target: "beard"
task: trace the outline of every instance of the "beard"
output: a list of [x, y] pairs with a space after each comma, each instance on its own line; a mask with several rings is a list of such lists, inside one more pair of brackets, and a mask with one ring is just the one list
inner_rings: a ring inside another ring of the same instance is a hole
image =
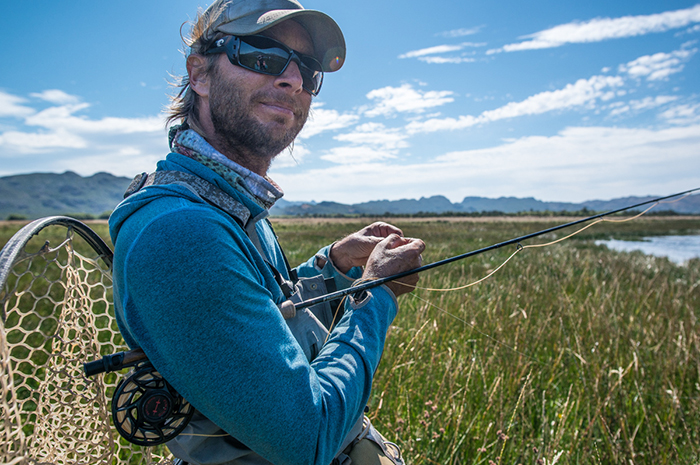
[[[308, 116], [309, 108], [295, 99], [283, 93], [273, 95], [262, 90], [247, 95], [235, 81], [227, 79], [217, 67], [212, 71], [210, 93], [210, 114], [214, 129], [221, 143], [225, 145], [227, 151], [246, 157], [250, 156], [270, 161], [292, 143], [304, 125]], [[281, 116], [266, 125], [257, 120], [253, 115], [252, 109], [261, 102], [272, 103], [278, 102], [294, 110], [294, 125], [287, 128], [287, 121]]]

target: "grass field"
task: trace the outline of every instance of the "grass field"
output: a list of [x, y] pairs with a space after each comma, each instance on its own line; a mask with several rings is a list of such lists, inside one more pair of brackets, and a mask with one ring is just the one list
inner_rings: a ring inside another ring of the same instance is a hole
[[[653, 217], [620, 224], [602, 223], [562, 243], [544, 248], [523, 250], [493, 277], [473, 287], [447, 293], [419, 289], [400, 299], [401, 310], [388, 335], [385, 353], [375, 379], [369, 414], [377, 428], [401, 446], [409, 464], [689, 463], [700, 462], [700, 259], [681, 267], [661, 258], [613, 252], [592, 243], [597, 238], [637, 239], [647, 235], [700, 234], [700, 218], [669, 218]], [[521, 218], [517, 220], [392, 220], [409, 236], [421, 238], [427, 242], [424, 264], [553, 226], [556, 221]], [[369, 223], [370, 219], [335, 221], [274, 220], [275, 229], [293, 265], [306, 259], [322, 246]], [[453, 288], [473, 282], [496, 268], [516, 250], [513, 245], [424, 273], [418, 286], [426, 288]], [[0, 244], [7, 240], [17, 225], [0, 224]], [[531, 240], [522, 245], [547, 242], [570, 231]], [[106, 225], [94, 224], [94, 229], [106, 238]]]

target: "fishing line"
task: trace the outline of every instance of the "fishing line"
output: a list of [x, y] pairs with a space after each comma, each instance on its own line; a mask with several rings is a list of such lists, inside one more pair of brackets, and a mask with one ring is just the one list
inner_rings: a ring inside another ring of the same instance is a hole
[[379, 286], [383, 284], [450, 263], [509, 245], [516, 244], [525, 240], [607, 216], [653, 203], [657, 204], [664, 200], [687, 195], [700, 189], [697, 188], [662, 197], [657, 198], [620, 208], [549, 228], [499, 243], [480, 249], [455, 256], [387, 277], [375, 279], [352, 287], [294, 304], [296, 310], [337, 299], [347, 295], [356, 293]]
[[[612, 213], [634, 208], [635, 206], [625, 208], [595, 216], [557, 227], [546, 230], [560, 229], [564, 226], [578, 224], [596, 217], [595, 220], [581, 228], [561, 238], [542, 244], [521, 245], [518, 241], [516, 250], [495, 269], [482, 278], [468, 284], [451, 288], [430, 288], [406, 284], [395, 280], [387, 281], [416, 289], [432, 292], [449, 292], [463, 290], [481, 283], [488, 279], [500, 270], [516, 255], [524, 249], [547, 247], [564, 241], [602, 222], [621, 223], [628, 222], [639, 218], [661, 203], [675, 203], [687, 197], [697, 189], [662, 198], [665, 199], [682, 196], [673, 200], [663, 200], [657, 199], [642, 203], [637, 206], [655, 202], [641, 212], [630, 217], [621, 219], [612, 219], [603, 217]], [[497, 343], [533, 360], [538, 361], [526, 355], [486, 334], [479, 331], [473, 325], [411, 292], [412, 296], [424, 302], [451, 317], [471, 327], [481, 335], [490, 339]], [[363, 284], [376, 282], [371, 279], [361, 279], [354, 282], [351, 289], [361, 288]], [[331, 328], [333, 328], [337, 315], [337, 311], [331, 323]], [[344, 292], [341, 306], [349, 294]], [[324, 345], [328, 340], [330, 335], [330, 329], [324, 341]], [[490, 248], [480, 250], [486, 251]]]
[[[550, 246], [570, 238], [601, 222], [623, 223], [637, 219], [645, 214], [662, 202], [656, 202], [641, 212], [631, 217], [622, 219], [617, 219], [599, 218], [593, 222], [561, 238], [546, 243], [522, 246], [518, 241], [516, 250], [503, 262], [498, 267], [482, 278], [478, 280], [465, 285], [451, 288], [430, 288], [415, 286], [411, 286], [415, 289], [436, 292], [449, 292], [466, 289], [482, 282], [493, 276], [497, 272], [505, 266], [514, 256], [523, 250], [529, 248], [538, 248]], [[541, 364], [538, 360], [506, 344], [487, 334], [480, 331], [472, 324], [425, 299], [413, 293], [409, 295], [422, 301], [454, 319], [463, 323], [471, 327], [474, 331], [498, 344], [526, 357], [531, 360]], [[687, 194], [680, 198], [666, 203], [671, 203], [679, 201], [691, 194]], [[393, 281], [408, 287], [409, 285], [397, 281]]]
[[[513, 257], [524, 249], [546, 247], [563, 241], [568, 239], [601, 222], [608, 222], [621, 223], [634, 220], [642, 216], [659, 204], [655, 203], [642, 212], [634, 216], [628, 218], [615, 220], [615, 219], [600, 218], [572, 233], [566, 236], [547, 243], [522, 246], [519, 242], [516, 251], [511, 254], [505, 261], [494, 270], [487, 275], [480, 279], [471, 283], [462, 286], [451, 288], [428, 288], [416, 286], [411, 286], [417, 289], [436, 292], [448, 292], [466, 289], [482, 282], [491, 277], [510, 261]], [[400, 282], [394, 281], [400, 284], [406, 285]], [[682, 198], [674, 201], [681, 200]]]
[[[630, 217], [621, 219], [599, 218], [587, 225], [561, 238], [545, 243], [528, 245], [524, 246], [517, 242], [517, 249], [504, 261], [495, 269], [482, 278], [478, 280], [465, 285], [452, 288], [427, 288], [416, 286], [411, 286], [415, 289], [436, 292], [448, 292], [466, 289], [482, 282], [491, 277], [502, 268], [517, 254], [523, 250], [529, 248], [540, 248], [550, 246], [566, 240], [576, 235], [601, 222], [622, 223], [632, 221], [641, 217], [657, 206], [662, 203], [675, 203], [689, 196], [691, 191], [679, 198], [674, 200], [657, 201], [641, 212]], [[544, 365], [544, 363], [530, 355], [520, 351], [513, 347], [477, 329], [475, 325], [460, 317], [421, 297], [414, 293], [409, 294], [444, 314], [470, 327], [473, 331], [490, 340], [496, 344], [508, 349], [530, 360], [539, 365]], [[699, 397], [687, 396], [677, 396], [689, 400], [697, 400]], [[410, 286], [397, 281], [392, 281], [405, 286]], [[660, 395], [655, 396], [651, 394], [652, 397], [664, 397]], [[522, 397], [522, 389], [520, 395]]]

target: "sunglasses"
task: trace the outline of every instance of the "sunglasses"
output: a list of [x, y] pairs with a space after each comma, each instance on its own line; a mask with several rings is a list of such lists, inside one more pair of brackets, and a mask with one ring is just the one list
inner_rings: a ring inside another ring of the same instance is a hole
[[282, 75], [292, 60], [297, 64], [303, 81], [302, 88], [314, 96], [319, 93], [323, 79], [322, 65], [317, 59], [309, 55], [300, 53], [275, 40], [265, 36], [253, 35], [251, 36], [228, 36], [215, 41], [212, 47], [204, 53], [205, 55], [221, 53], [226, 53], [231, 63], [248, 70], [267, 75], [277, 76]]

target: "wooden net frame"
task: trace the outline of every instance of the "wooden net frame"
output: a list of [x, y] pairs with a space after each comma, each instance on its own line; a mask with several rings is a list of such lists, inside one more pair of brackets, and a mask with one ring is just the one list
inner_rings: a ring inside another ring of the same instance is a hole
[[168, 464], [173, 460], [164, 446], [149, 448], [129, 444], [110, 425], [111, 397], [120, 377], [116, 372], [87, 378], [81, 364], [126, 349], [114, 317], [111, 274], [112, 251], [96, 233], [83, 223], [68, 217], [49, 217], [30, 223], [13, 236], [0, 253], [0, 390], [0, 462], [8, 465], [127, 464]]

